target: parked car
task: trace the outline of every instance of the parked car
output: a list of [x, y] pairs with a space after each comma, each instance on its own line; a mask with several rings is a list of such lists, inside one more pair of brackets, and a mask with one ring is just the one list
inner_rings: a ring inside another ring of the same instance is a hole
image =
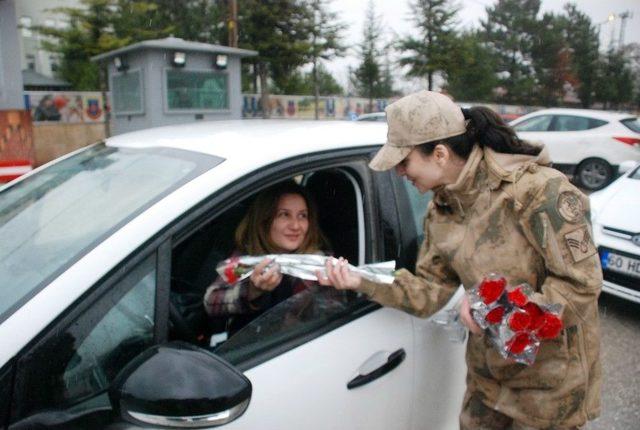
[[374, 112], [370, 113], [367, 113], [359, 115], [356, 119], [356, 121], [378, 122], [385, 122], [386, 124], [386, 113], [384, 112]]
[[297, 295], [271, 309], [229, 337], [224, 320], [207, 319], [201, 302], [206, 288], [215, 277], [216, 264], [232, 252], [234, 230], [257, 191], [293, 177], [313, 194], [320, 210], [320, 224], [335, 253], [357, 264], [394, 259], [399, 267], [413, 268], [422, 229], [422, 215], [428, 200], [392, 172], [376, 173], [367, 168], [367, 161], [386, 139], [385, 124], [346, 122], [297, 122], [257, 120], [192, 124], [151, 129], [113, 137], [37, 169], [0, 189], [0, 400], [0, 423], [3, 428], [135, 429], [145, 427], [252, 429], [388, 429], [457, 428], [465, 379], [464, 337], [453, 307], [463, 293], [461, 288], [443, 310], [426, 320], [370, 302], [363, 296], [350, 291], [340, 307], [329, 301], [331, 290], [322, 286], [302, 303]]
[[590, 195], [591, 205], [591, 214], [595, 241], [601, 258], [604, 280], [603, 291], [640, 304], [640, 164], [631, 163], [631, 169], [627, 163], [623, 163], [623, 170], [630, 169], [606, 188]]
[[519, 137], [526, 140], [543, 142], [548, 148], [555, 167], [573, 176], [578, 185], [588, 190], [597, 190], [603, 188], [614, 178], [620, 163], [626, 160], [640, 160], [640, 120], [631, 114], [581, 109], [543, 109], [523, 116], [511, 122]]

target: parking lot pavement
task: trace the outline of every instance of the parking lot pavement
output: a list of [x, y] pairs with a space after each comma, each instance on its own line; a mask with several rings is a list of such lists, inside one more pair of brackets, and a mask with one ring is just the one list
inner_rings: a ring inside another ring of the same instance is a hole
[[587, 430], [635, 430], [640, 429], [640, 366], [640, 305], [603, 293], [599, 302], [601, 321], [601, 340], [603, 372], [602, 403], [602, 415], [586, 427]]

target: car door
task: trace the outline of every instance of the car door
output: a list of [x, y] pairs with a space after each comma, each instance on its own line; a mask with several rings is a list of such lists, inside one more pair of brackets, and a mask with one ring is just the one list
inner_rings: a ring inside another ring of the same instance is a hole
[[598, 156], [602, 156], [602, 143], [608, 136], [604, 138], [597, 131], [591, 130], [606, 124], [606, 121], [582, 116], [572, 115], [555, 115], [549, 133], [549, 138], [559, 150], [559, 154], [557, 163], [572, 164], [577, 164], [590, 157]]
[[[457, 306], [464, 292], [462, 286], [442, 309], [430, 318], [412, 317], [416, 367], [413, 391], [414, 406], [412, 429], [450, 429], [459, 428], [458, 417], [465, 388], [466, 366], [464, 357], [466, 347], [467, 331], [460, 322]], [[421, 194], [407, 179], [397, 177], [393, 172], [376, 173], [376, 175], [384, 218], [383, 224], [395, 234], [386, 234], [385, 253], [389, 255], [400, 249], [398, 258], [399, 266], [414, 271], [418, 249], [424, 238], [424, 218], [432, 193]], [[394, 201], [395, 205], [388, 202]]]
[[[364, 296], [351, 293], [346, 295], [329, 288], [319, 287], [307, 295], [299, 294], [274, 307], [233, 335], [213, 352], [242, 370], [252, 383], [253, 392], [250, 404], [242, 416], [221, 428], [238, 429], [254, 428], [269, 429], [410, 429], [413, 409], [413, 383], [415, 360], [412, 318], [405, 313], [370, 303]], [[321, 210], [343, 218], [325, 225], [336, 238], [333, 242], [336, 252], [347, 241], [357, 243], [357, 249], [349, 259], [355, 264], [377, 261], [381, 254], [375, 246], [378, 242], [379, 234], [376, 228], [375, 193], [367, 166], [367, 153], [360, 151], [358, 155], [323, 154], [315, 163], [323, 168], [317, 172], [309, 156], [299, 159], [299, 165], [289, 165], [286, 172], [278, 171], [271, 177], [262, 178], [260, 184], [276, 181], [283, 176], [305, 175], [306, 187], [316, 190], [316, 200], [322, 197], [317, 193], [330, 189], [325, 200], [318, 202]], [[350, 224], [351, 215], [354, 219], [355, 237], [350, 239], [348, 230], [337, 228], [336, 223]], [[238, 185], [238, 189], [256, 189], [253, 176]], [[343, 193], [348, 187], [351, 191], [345, 197]]]
[[[458, 427], [458, 416], [464, 391], [466, 368], [464, 357], [466, 333], [457, 320], [456, 305], [462, 294], [461, 289], [442, 311], [428, 319], [422, 319], [388, 308], [380, 308], [350, 322], [341, 327], [246, 372], [254, 384], [254, 397], [247, 413], [228, 428], [246, 428], [261, 424], [266, 428], [293, 428], [303, 425], [309, 428], [367, 428], [422, 429], [426, 428], [453, 429]], [[380, 212], [376, 218], [372, 212], [364, 220], [376, 219], [378, 240], [374, 239], [366, 242], [379, 244], [382, 259], [395, 259], [399, 267], [413, 268], [422, 228], [422, 219], [428, 198], [409, 198], [406, 187], [392, 172], [376, 175], [374, 182], [376, 203], [371, 206]], [[350, 390], [346, 386], [363, 366], [382, 368], [387, 359], [402, 351], [406, 354], [405, 362], [387, 374], [363, 386]], [[291, 375], [292, 384], [277, 381], [283, 374]], [[304, 396], [296, 397], [295, 392], [306, 392]], [[315, 409], [310, 404], [323, 405]], [[280, 407], [274, 406], [275, 397]]]
[[556, 116], [549, 114], [542, 114], [533, 116], [518, 121], [514, 124], [514, 128], [520, 138], [532, 142], [543, 142], [548, 149], [551, 160], [555, 163], [561, 163], [563, 164], [570, 163], [574, 156], [569, 148], [565, 145], [566, 141], [557, 132], [553, 131], [553, 123]]
[[[424, 428], [427, 423], [437, 423], [440, 428], [455, 428], [463, 390], [464, 371], [456, 367], [463, 362], [462, 346], [451, 342], [447, 330], [432, 320], [421, 320], [399, 311], [374, 304], [361, 295], [351, 295], [344, 300], [336, 299], [334, 289], [320, 288], [307, 296], [299, 294], [273, 308], [216, 347], [213, 352], [244, 371], [254, 387], [251, 401], [244, 415], [222, 427], [233, 429], [250, 428], [281, 429], [305, 427], [311, 429], [399, 429]], [[380, 211], [384, 208], [398, 215], [395, 196], [383, 194], [366, 166], [368, 159], [365, 152], [354, 157], [341, 159], [336, 155], [326, 154], [317, 162], [334, 175], [341, 172], [344, 177], [340, 187], [329, 192], [336, 206], [320, 205], [322, 210], [343, 214], [351, 212], [349, 206], [357, 207], [358, 263], [393, 259], [410, 259], [408, 249], [415, 246], [416, 241], [407, 230], [403, 239], [396, 237], [401, 231], [386, 228]], [[354, 189], [352, 203], [345, 202], [339, 192], [350, 186]], [[308, 156], [304, 158], [304, 166], [290, 167], [289, 175], [299, 174], [300, 169], [311, 169]], [[237, 186], [242, 189], [255, 189], [255, 185], [249, 182]], [[416, 381], [416, 369], [426, 381]], [[262, 178], [261, 183], [272, 181], [277, 178]], [[349, 239], [343, 235], [338, 237], [344, 241]]]

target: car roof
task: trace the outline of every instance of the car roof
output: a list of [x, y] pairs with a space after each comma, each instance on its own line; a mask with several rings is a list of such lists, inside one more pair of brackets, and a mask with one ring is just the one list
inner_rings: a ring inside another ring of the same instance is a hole
[[635, 115], [629, 113], [609, 111], [588, 109], [553, 108], [548, 109], [542, 109], [530, 113], [535, 115], [544, 114], [571, 115], [582, 116], [587, 116], [598, 119], [606, 120], [608, 121], [619, 120], [631, 117], [635, 117]]
[[386, 140], [387, 123], [373, 123], [348, 121], [258, 120], [239, 120], [202, 122], [154, 128], [128, 133], [112, 137], [106, 140], [107, 145], [125, 148], [166, 147], [199, 152], [238, 161], [258, 155], [273, 160], [282, 159], [305, 153], [344, 148], [384, 144]]

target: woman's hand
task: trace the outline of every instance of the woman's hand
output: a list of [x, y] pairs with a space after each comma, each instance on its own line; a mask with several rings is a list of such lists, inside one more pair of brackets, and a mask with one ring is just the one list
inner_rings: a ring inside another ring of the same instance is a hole
[[282, 275], [278, 269], [277, 265], [274, 265], [265, 271], [265, 269], [273, 260], [266, 258], [256, 265], [250, 277], [250, 284], [249, 299], [251, 300], [259, 296], [264, 292], [272, 291], [282, 282]]
[[341, 257], [339, 259], [331, 258], [327, 259], [325, 266], [326, 277], [320, 271], [316, 271], [316, 275], [320, 284], [324, 286], [332, 286], [339, 290], [355, 290], [360, 286], [362, 278], [358, 273], [351, 272], [348, 267], [348, 261]]
[[460, 318], [462, 322], [469, 330], [471, 332], [480, 336], [483, 332], [482, 328], [475, 322], [472, 316], [469, 302], [467, 294], [465, 293], [461, 301], [460, 312]]

